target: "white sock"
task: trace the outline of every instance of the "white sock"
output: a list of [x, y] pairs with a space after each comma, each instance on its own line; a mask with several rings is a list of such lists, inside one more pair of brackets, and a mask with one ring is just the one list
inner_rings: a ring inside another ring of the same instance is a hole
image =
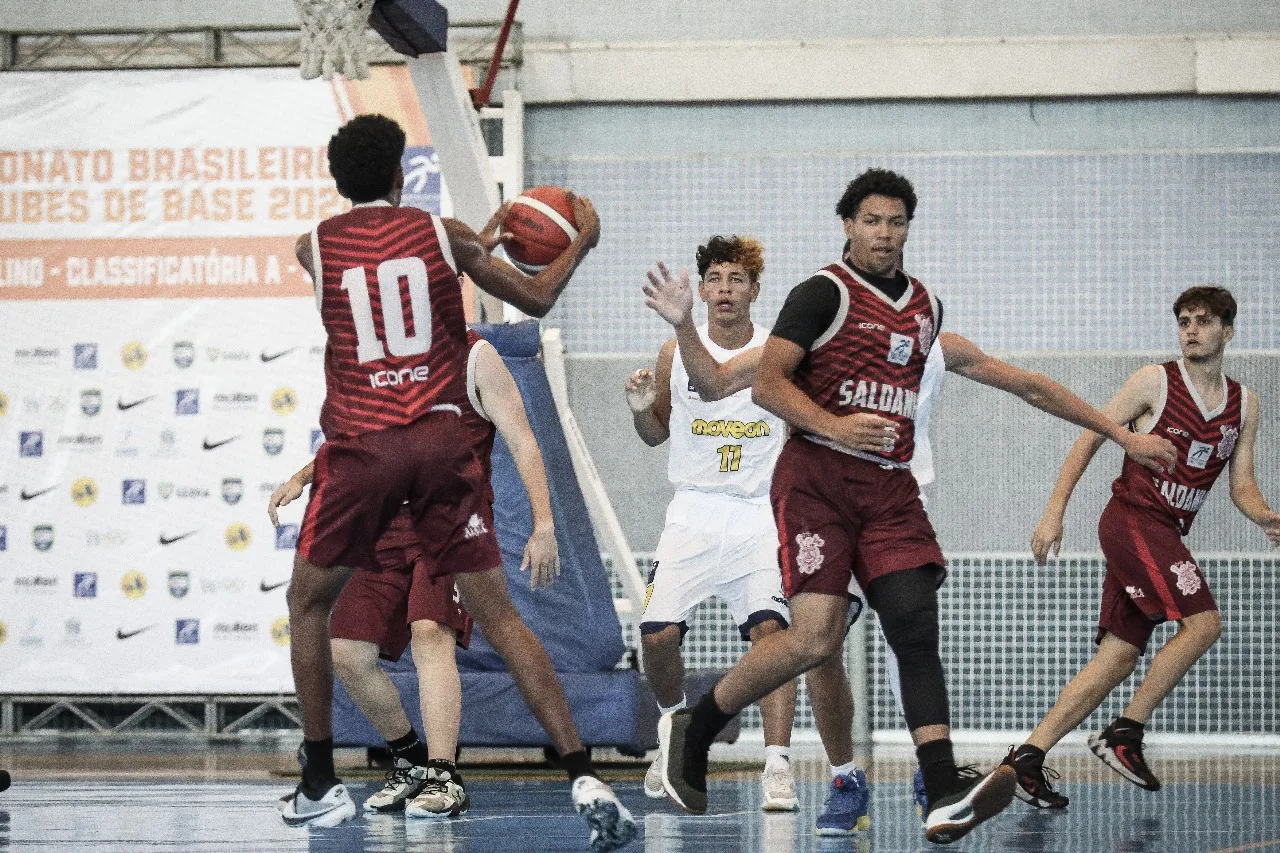
[[785, 746], [774, 746], [770, 745], [765, 747], [765, 765], [767, 770], [772, 765], [789, 762], [789, 747]]
[[833, 779], [839, 776], [846, 775], [851, 775], [855, 773], [858, 768], [855, 760], [846, 764], [838, 766], [831, 765], [830, 768]]
[[663, 714], [673, 713], [677, 711], [685, 709], [687, 706], [687, 697], [682, 694], [682, 696], [678, 703], [669, 707], [664, 707], [659, 703], [660, 712]]

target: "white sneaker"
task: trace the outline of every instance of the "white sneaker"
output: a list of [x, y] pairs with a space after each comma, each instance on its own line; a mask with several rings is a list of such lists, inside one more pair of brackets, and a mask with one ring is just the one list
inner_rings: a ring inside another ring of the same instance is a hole
[[446, 767], [431, 766], [426, 769], [426, 781], [418, 796], [405, 807], [406, 818], [430, 818], [434, 819], [460, 816], [469, 810], [469, 796], [466, 791], [460, 774]]
[[658, 755], [650, 765], [644, 778], [643, 790], [647, 797], [658, 800], [665, 799], [666, 795], [663, 783], [662, 746], [661, 726], [659, 726], [659, 742]]
[[370, 813], [390, 813], [404, 810], [407, 803], [416, 797], [423, 789], [427, 782], [427, 768], [413, 765], [406, 760], [397, 758], [393, 769], [387, 773], [384, 786], [363, 803], [363, 811]]
[[356, 807], [343, 783], [336, 783], [318, 800], [313, 800], [303, 793], [301, 785], [282, 805], [280, 812], [285, 823], [291, 826], [313, 825], [320, 827], [334, 827], [356, 816]]
[[610, 787], [598, 778], [591, 776], [581, 776], [572, 785], [572, 799], [576, 811], [584, 817], [591, 829], [590, 843], [593, 853], [607, 853], [625, 846], [633, 840], [637, 831], [635, 822], [631, 814], [619, 801]]
[[767, 812], [786, 812], [798, 810], [799, 806], [794, 776], [787, 760], [768, 762], [762, 775], [763, 800], [761, 808]]

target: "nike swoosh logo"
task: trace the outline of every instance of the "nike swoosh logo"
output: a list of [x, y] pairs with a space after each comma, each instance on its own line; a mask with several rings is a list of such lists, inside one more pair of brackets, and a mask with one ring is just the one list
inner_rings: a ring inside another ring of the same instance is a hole
[[156, 395], [152, 395], [141, 399], [127, 403], [118, 398], [117, 403], [117, 407], [119, 411], [127, 411], [135, 407], [154, 399]]
[[210, 451], [236, 440], [242, 436], [238, 435], [218, 442], [212, 442], [206, 437], [203, 442], [203, 449], [206, 451]]
[[289, 354], [298, 349], [298, 347], [294, 347], [274, 354], [269, 354], [264, 351], [260, 353], [260, 358], [262, 363], [268, 363]]
[[156, 627], [154, 624], [132, 631], [126, 632], [121, 629], [117, 629], [116, 635], [118, 640], [125, 640], [133, 637], [146, 631]]
[[289, 583], [289, 579], [275, 584], [269, 585], [264, 580], [260, 582], [260, 591], [264, 593], [268, 593]]
[[196, 534], [199, 530], [194, 530], [175, 537], [167, 537], [162, 533], [159, 538], [159, 542], [163, 547], [177, 542]]
[[31, 500], [54, 490], [57, 486], [53, 486], [37, 492], [29, 492], [24, 489], [19, 493], [22, 500]]

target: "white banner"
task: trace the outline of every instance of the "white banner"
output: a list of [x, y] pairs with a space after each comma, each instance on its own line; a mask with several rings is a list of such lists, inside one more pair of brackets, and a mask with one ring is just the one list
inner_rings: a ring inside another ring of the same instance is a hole
[[287, 523], [273, 529], [264, 512], [269, 492], [308, 460], [322, 439], [316, 426], [323, 395], [323, 333], [307, 279], [292, 256], [295, 237], [345, 207], [326, 171], [324, 145], [351, 112], [383, 112], [399, 119], [409, 133], [408, 191], [423, 206], [439, 207], [439, 177], [425, 125], [403, 69], [378, 69], [372, 81], [337, 86], [299, 79], [295, 70], [6, 74], [0, 94], [0, 405], [0, 692], [291, 692], [286, 592], [302, 503], [286, 509]]

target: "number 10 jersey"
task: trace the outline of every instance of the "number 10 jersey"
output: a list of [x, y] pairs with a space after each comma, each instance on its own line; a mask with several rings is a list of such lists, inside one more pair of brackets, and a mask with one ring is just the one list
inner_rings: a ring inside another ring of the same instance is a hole
[[[668, 476], [675, 489], [717, 494], [767, 503], [774, 467], [787, 436], [787, 427], [784, 421], [752, 402], [750, 388], [739, 391], [722, 400], [707, 402], [693, 389], [677, 346], [674, 353], [671, 371], [671, 411], [669, 421], [670, 442]], [[755, 325], [751, 341], [740, 350], [727, 350], [711, 341], [705, 324], [697, 329], [705, 346], [717, 361], [723, 362], [748, 349], [763, 346], [769, 335], [769, 330]]]
[[317, 305], [328, 337], [325, 355], [326, 397], [320, 416], [320, 425], [328, 439], [354, 436], [414, 422], [431, 411], [449, 407], [461, 408], [466, 400], [466, 374], [469, 349], [460, 283], [441, 219], [426, 212], [381, 201], [355, 205], [351, 211], [321, 222], [312, 234], [312, 258], [315, 271]]

